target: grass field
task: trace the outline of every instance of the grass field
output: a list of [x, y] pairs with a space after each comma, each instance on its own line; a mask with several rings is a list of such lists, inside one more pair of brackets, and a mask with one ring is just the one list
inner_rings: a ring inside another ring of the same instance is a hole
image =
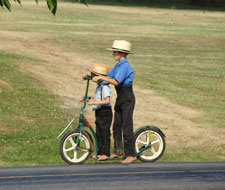
[[[37, 7], [33, 1], [23, 1], [23, 7], [13, 4], [12, 14], [3, 8], [0, 13], [0, 145], [1, 149], [0, 158], [0, 166], [59, 164], [63, 163], [58, 152], [59, 141], [53, 141], [67, 122], [60, 111], [61, 97], [65, 95], [76, 98], [82, 96], [85, 84], [80, 78], [92, 63], [104, 63], [111, 67], [115, 64], [110, 53], [104, 49], [110, 47], [114, 39], [123, 39], [131, 41], [133, 53], [128, 57], [135, 72], [135, 79], [134, 86], [136, 98], [136, 107], [134, 117], [135, 128], [141, 125], [149, 124], [156, 125], [164, 131], [167, 137], [167, 150], [161, 161], [225, 161], [225, 155], [225, 66], [225, 13], [216, 11], [180, 10], [139, 7], [129, 7], [94, 5], [87, 6], [69, 3], [59, 3], [56, 17], [52, 16], [44, 3], [40, 2]], [[89, 113], [89, 116], [93, 122], [93, 113]], [[96, 86], [92, 85], [91, 94]]]

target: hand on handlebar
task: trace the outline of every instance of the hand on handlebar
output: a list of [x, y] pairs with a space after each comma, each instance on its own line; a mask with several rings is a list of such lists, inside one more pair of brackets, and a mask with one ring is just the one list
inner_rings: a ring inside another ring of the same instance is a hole
[[96, 76], [92, 78], [92, 81], [95, 82], [102, 82], [103, 80], [102, 81], [101, 76]]
[[82, 103], [84, 103], [85, 100], [86, 102], [90, 100], [91, 99], [93, 98], [89, 97], [86, 97], [88, 98], [82, 97], [84, 98], [80, 98], [79, 102]]
[[93, 106], [94, 100], [93, 99], [89, 99], [87, 102], [87, 104], [91, 106], [92, 104]]
[[84, 103], [85, 98], [80, 98], [79, 102], [82, 103]]
[[82, 79], [85, 80], [92, 80], [92, 77], [86, 74], [84, 75], [83, 75]]
[[82, 76], [83, 81], [84, 80], [86, 80], [86, 77], [89, 75], [85, 74]]
[[88, 79], [93, 81], [94, 82], [98, 83], [99, 82], [100, 84], [103, 80], [102, 81], [101, 76], [96, 76], [92, 78], [93, 77], [86, 74], [84, 74], [82, 78], [83, 80], [87, 80]]

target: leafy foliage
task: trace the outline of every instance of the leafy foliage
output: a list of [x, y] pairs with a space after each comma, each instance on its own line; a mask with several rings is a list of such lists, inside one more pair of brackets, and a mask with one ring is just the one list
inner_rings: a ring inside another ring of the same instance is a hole
[[[47, 4], [47, 5], [49, 9], [52, 13], [54, 15], [56, 14], [57, 8], [57, 0], [46, 0]], [[0, 0], [0, 6], [2, 7], [6, 7], [10, 12], [11, 10], [11, 4], [9, 0]], [[74, 0], [76, 1], [83, 4], [87, 5], [86, 0]], [[14, 1], [19, 3], [21, 6], [21, 0], [14, 0]], [[38, 5], [39, 0], [35, 0], [35, 1]]]
[[57, 0], [46, 0], [47, 2], [48, 7], [51, 12], [55, 15], [57, 8]]
[[1, 3], [0, 4], [3, 8], [4, 5], [10, 12], [11, 10], [11, 5], [9, 1], [7, 0], [0, 0]]

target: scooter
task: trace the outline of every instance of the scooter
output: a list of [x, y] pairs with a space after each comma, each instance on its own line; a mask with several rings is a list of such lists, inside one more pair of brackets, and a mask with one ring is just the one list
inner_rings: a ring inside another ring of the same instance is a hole
[[[95, 159], [98, 160], [97, 154], [98, 150], [97, 137], [95, 132], [93, 128], [84, 115], [84, 113], [88, 99], [91, 99], [88, 95], [89, 85], [92, 78], [89, 76], [84, 77], [87, 81], [85, 94], [83, 100], [83, 105], [80, 109], [80, 112], [78, 123], [76, 128], [66, 133], [61, 140], [59, 148], [60, 150], [60, 154], [63, 160], [67, 163], [71, 165], [84, 163], [94, 152], [95, 154]], [[164, 133], [158, 128], [150, 125], [146, 125], [139, 128], [134, 132], [134, 136], [136, 156], [140, 161], [147, 162], [153, 162], [159, 159], [164, 153], [166, 145]], [[78, 117], [73, 114], [72, 119], [69, 120], [67, 125], [57, 138], [58, 138], [76, 121]]]

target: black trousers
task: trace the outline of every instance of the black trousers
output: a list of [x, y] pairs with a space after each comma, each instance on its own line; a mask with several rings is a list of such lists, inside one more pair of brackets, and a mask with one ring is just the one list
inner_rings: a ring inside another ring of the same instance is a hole
[[112, 120], [112, 111], [111, 107], [103, 107], [95, 111], [95, 115], [96, 119], [95, 123], [96, 125], [96, 132], [98, 147], [98, 155], [105, 155], [110, 156], [110, 128]]
[[[135, 97], [134, 95], [132, 86], [128, 86], [130, 87], [122, 87], [118, 90], [117, 91], [117, 97], [115, 107], [115, 112], [113, 128], [114, 146], [114, 153], [118, 155], [122, 155], [123, 154], [123, 150], [124, 148], [124, 153], [126, 157], [131, 156], [135, 156], [134, 136], [133, 129], [133, 114], [135, 103]], [[122, 135], [123, 137], [123, 143], [122, 140]]]

